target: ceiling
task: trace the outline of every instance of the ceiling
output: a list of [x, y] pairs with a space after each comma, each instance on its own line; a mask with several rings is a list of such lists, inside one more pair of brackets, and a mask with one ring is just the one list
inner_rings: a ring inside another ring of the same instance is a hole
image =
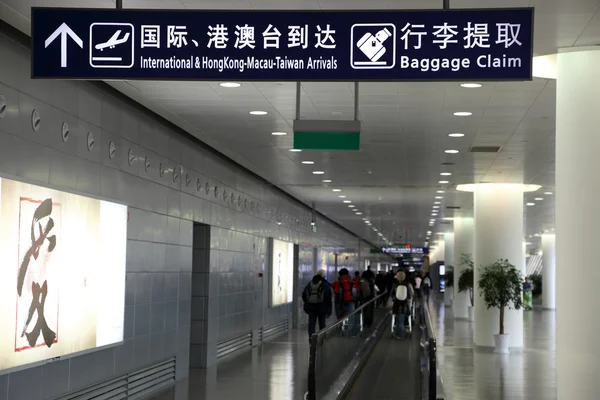
[[[451, 230], [452, 224], [439, 224], [446, 218], [472, 214], [472, 194], [455, 192], [456, 184], [486, 181], [537, 184], [542, 186], [539, 192], [526, 194], [524, 202], [537, 204], [525, 207], [526, 235], [533, 248], [540, 246], [535, 234], [554, 227], [554, 205], [553, 194], [555, 178], [555, 80], [535, 79], [531, 82], [485, 83], [479, 88], [462, 88], [459, 83], [360, 83], [359, 117], [363, 124], [359, 152], [289, 151], [293, 145], [292, 123], [295, 116], [296, 83], [260, 82], [244, 83], [238, 88], [223, 88], [216, 82], [166, 82], [146, 81], [108, 82], [115, 88], [173, 122], [230, 157], [308, 204], [315, 202], [318, 210], [362, 237], [383, 245], [373, 226], [391, 242], [423, 243], [427, 231]], [[559, 47], [600, 44], [600, 0], [502, 0], [502, 7], [535, 6], [535, 55], [554, 54]], [[125, 8], [225, 9], [441, 9], [442, 0], [123, 0]], [[301, 117], [313, 119], [353, 119], [354, 83], [302, 83]], [[29, 35], [30, 6], [115, 7], [113, 0], [0, 0], [0, 17]], [[477, 8], [498, 7], [497, 0], [450, 0], [451, 8]], [[495, 145], [503, 147], [498, 154], [472, 154], [467, 151], [472, 145]], [[434, 201], [440, 201], [441, 210], [434, 228], [428, 225]], [[362, 215], [356, 215], [342, 200], [350, 200]], [[253, 110], [265, 110], [268, 115], [256, 116], [248, 114]], [[469, 117], [453, 116], [458, 111], [473, 112]], [[448, 133], [465, 133], [463, 138], [450, 138]], [[460, 150], [459, 154], [445, 154], [446, 149]], [[288, 132], [286, 136], [272, 136], [275, 131]], [[445, 206], [460, 206], [458, 211], [447, 210]], [[325, 171], [325, 175], [312, 175], [313, 170]], [[373, 227], [365, 225], [363, 218], [370, 220]], [[314, 161], [315, 165], [302, 165], [307, 160]], [[440, 172], [451, 172], [452, 176], [440, 176]]]

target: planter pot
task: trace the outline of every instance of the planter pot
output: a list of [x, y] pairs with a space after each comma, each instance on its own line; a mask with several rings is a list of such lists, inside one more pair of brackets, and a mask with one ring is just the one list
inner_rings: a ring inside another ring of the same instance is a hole
[[494, 337], [495, 343], [495, 347], [494, 352], [497, 353], [504, 354], [508, 354], [509, 352], [509, 343], [510, 335], [508, 334], [499, 335], [501, 334], [495, 334]]
[[474, 307], [470, 306], [468, 308], [468, 320], [470, 321], [474, 321]]

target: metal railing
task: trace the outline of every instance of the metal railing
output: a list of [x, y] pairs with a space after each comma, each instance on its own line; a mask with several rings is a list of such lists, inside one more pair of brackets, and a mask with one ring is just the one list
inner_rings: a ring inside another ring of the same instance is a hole
[[437, 341], [434, 332], [428, 305], [422, 296], [420, 299], [420, 306], [421, 342], [421, 378], [422, 386], [421, 399], [426, 400], [438, 400], [438, 390], [442, 389], [438, 385], [437, 360]]
[[384, 293], [361, 305], [352, 312], [342, 318], [332, 325], [314, 334], [310, 339], [310, 348], [308, 378], [308, 391], [304, 399], [310, 400], [335, 398], [346, 389], [348, 382], [352, 381], [352, 377], [367, 357], [364, 356], [374, 344], [383, 323], [389, 317], [389, 310], [385, 308], [377, 308], [377, 303], [388, 294]]

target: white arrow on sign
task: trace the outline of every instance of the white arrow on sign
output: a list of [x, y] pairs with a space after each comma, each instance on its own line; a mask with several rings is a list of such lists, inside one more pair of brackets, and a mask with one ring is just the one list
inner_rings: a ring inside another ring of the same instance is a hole
[[67, 35], [71, 37], [79, 46], [81, 48], [83, 48], [83, 42], [81, 38], [69, 27], [66, 23], [62, 23], [45, 41], [45, 49], [60, 35], [61, 39], [61, 67], [63, 68], [67, 67]]

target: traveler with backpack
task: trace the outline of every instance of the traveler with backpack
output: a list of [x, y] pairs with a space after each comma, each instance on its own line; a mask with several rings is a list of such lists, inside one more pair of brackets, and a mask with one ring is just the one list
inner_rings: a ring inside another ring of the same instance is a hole
[[361, 276], [359, 271], [355, 271], [355, 275], [352, 281], [353, 286], [357, 287], [361, 285], [360, 284]]
[[309, 315], [309, 328], [308, 326], [309, 339], [316, 331], [316, 325], [318, 320], [320, 330], [324, 329], [326, 325], [326, 320], [332, 313], [332, 290], [329, 283], [325, 278], [327, 272], [321, 268], [307, 285], [302, 293], [302, 297], [304, 304], [304, 311]]
[[[383, 273], [383, 271], [379, 271], [375, 279], [375, 284], [378, 289], [380, 292], [375, 294], [381, 294], [381, 290], [382, 291], [386, 291], [385, 277]], [[377, 302], [377, 306], [382, 306], [385, 304], [384, 300], [385, 296], [381, 296], [378, 300]]]
[[[361, 305], [365, 304], [374, 298], [375, 293], [374, 286], [374, 282], [370, 281], [368, 278], [370, 275], [365, 271], [362, 276], [360, 283], [360, 301]], [[374, 317], [374, 308], [376, 304], [372, 303], [364, 308], [363, 313], [364, 318], [363, 318], [365, 326], [368, 327], [372, 325]]]
[[339, 277], [337, 281], [333, 282], [331, 286], [333, 290], [335, 299], [335, 309], [337, 318], [340, 319], [354, 311], [359, 289], [358, 284], [352, 282], [348, 269], [342, 268], [339, 272]]
[[396, 275], [391, 295], [393, 299], [393, 312], [395, 319], [394, 333], [396, 337], [403, 338], [404, 334], [404, 328], [406, 317], [410, 315], [410, 307], [411, 293], [408, 285], [406, 281], [406, 274], [400, 270]]

